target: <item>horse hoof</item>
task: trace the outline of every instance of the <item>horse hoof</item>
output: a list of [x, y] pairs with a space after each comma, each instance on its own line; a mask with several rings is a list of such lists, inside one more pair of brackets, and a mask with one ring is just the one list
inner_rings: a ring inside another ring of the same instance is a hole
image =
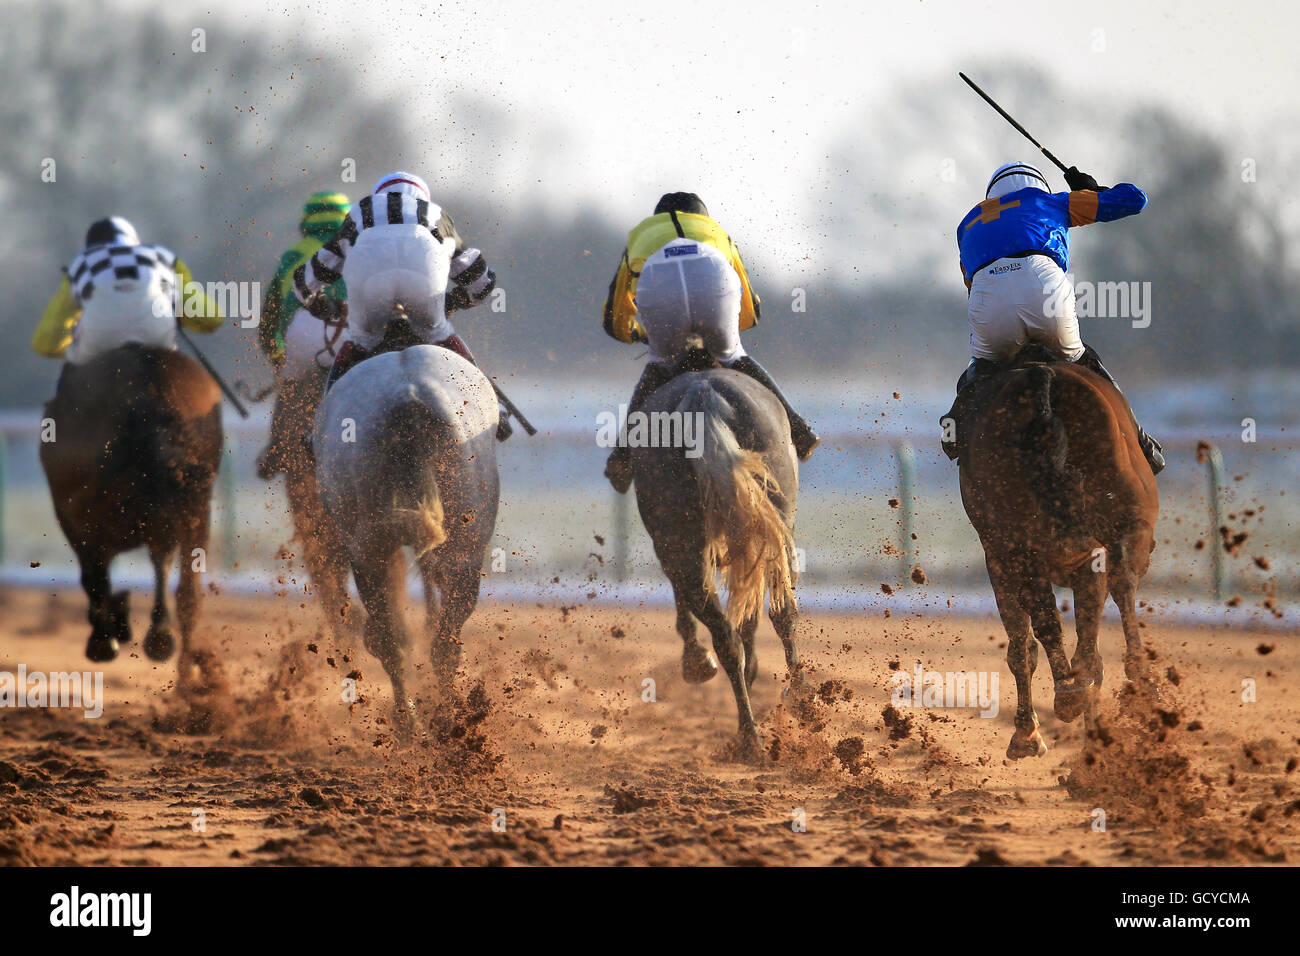
[[1036, 727], [1030, 734], [1022, 735], [1018, 730], [1013, 736], [1012, 740], [1007, 749], [1006, 755], [1009, 759], [1016, 760], [1029, 757], [1043, 756], [1047, 751], [1047, 745]]
[[172, 654], [175, 646], [174, 638], [169, 629], [158, 627], [149, 629], [143, 646], [147, 656], [152, 660], [160, 662], [168, 660]]
[[1078, 682], [1073, 684], [1065, 683], [1057, 684], [1055, 688], [1054, 711], [1057, 718], [1067, 723], [1075, 720], [1087, 710], [1094, 696], [1095, 684]]
[[684, 650], [682, 658], [682, 676], [687, 683], [696, 684], [704, 683], [710, 680], [718, 673], [719, 665], [713, 652], [706, 650], [697, 644]]
[[119, 655], [119, 644], [117, 640], [112, 638], [96, 638], [92, 637], [88, 642], [86, 649], [86, 656], [91, 662], [102, 663], [112, 661]]
[[766, 764], [768, 760], [761, 738], [756, 733], [751, 735], [740, 734], [729, 743], [716, 758], [726, 762], [758, 766]]

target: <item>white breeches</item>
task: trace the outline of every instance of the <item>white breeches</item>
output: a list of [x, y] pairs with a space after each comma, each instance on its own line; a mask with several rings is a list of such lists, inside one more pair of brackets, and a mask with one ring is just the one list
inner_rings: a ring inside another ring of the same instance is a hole
[[706, 350], [723, 365], [730, 365], [745, 355], [740, 339], [739, 324], [742, 291], [738, 275], [723, 253], [711, 246], [689, 239], [678, 239], [669, 243], [646, 260], [637, 285], [635, 298], [639, 320], [646, 332], [649, 345], [649, 361], [667, 364], [675, 362], [687, 348], [692, 335], [700, 336]]
[[454, 253], [454, 239], [436, 240], [428, 229], [417, 224], [378, 225], [363, 231], [345, 260], [342, 273], [348, 290], [348, 337], [367, 350], [378, 346], [397, 306], [401, 305], [414, 332], [425, 342], [440, 342], [455, 333], [445, 314], [444, 298], [448, 285], [451, 259]]
[[1071, 362], [1078, 359], [1085, 349], [1080, 337], [1073, 287], [1068, 277], [1055, 261], [1044, 255], [999, 259], [977, 272], [972, 281], [968, 306], [972, 357], [997, 361], [1008, 361], [1027, 342], [1034, 341], [1060, 353]]
[[174, 304], [167, 285], [155, 277], [147, 281], [128, 280], [97, 284], [90, 298], [83, 306], [82, 314], [73, 331], [72, 341], [66, 353], [66, 361], [75, 364], [82, 364], [114, 348], [132, 343], [169, 350], [176, 348], [176, 320], [174, 316]]

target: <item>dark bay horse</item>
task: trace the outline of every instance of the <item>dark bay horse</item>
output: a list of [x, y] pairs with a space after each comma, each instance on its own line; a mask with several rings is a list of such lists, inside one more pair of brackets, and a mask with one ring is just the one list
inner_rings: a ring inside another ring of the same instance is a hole
[[[769, 599], [768, 615], [783, 644], [789, 674], [793, 679], [799, 665], [793, 636], [797, 617], [793, 533], [798, 485], [798, 467], [785, 412], [776, 397], [753, 379], [733, 371], [719, 369], [682, 373], [655, 392], [642, 408], [650, 421], [681, 429], [682, 443], [631, 449], [638, 508], [663, 570], [673, 588], [679, 634], [683, 641], [682, 673], [691, 684], [707, 681], [718, 671], [714, 658], [695, 640], [696, 618], [710, 631], [714, 650], [731, 682], [739, 714], [739, 758], [760, 761], [763, 752], [748, 692], [758, 672], [754, 638], [765, 594]], [[728, 593], [725, 613], [714, 582], [715, 571], [723, 573]], [[691, 434], [697, 441], [694, 449], [682, 446]]]
[[[1148, 568], [1159, 507], [1155, 479], [1144, 457], [1126, 401], [1114, 387], [1090, 371], [1030, 347], [1008, 368], [975, 383], [966, 420], [958, 426], [962, 500], [984, 547], [988, 572], [1008, 641], [1008, 664], [1018, 684], [1015, 730], [1006, 754], [1013, 760], [1046, 752], [1032, 701], [1031, 684], [1040, 642], [1045, 650], [1055, 686], [1054, 713], [1069, 722], [1086, 711], [1094, 715], [1104, 671], [1096, 643], [1102, 612], [1108, 593], [1119, 608], [1126, 643], [1125, 670], [1129, 681], [1145, 683], [1147, 672], [1135, 608], [1138, 583]], [[1073, 589], [1078, 639], [1073, 659], [1067, 659], [1063, 646], [1061, 621], [1052, 585]]]
[[320, 405], [314, 432], [317, 483], [325, 513], [340, 532], [367, 615], [364, 646], [379, 659], [392, 682], [397, 730], [405, 735], [414, 729], [415, 708], [406, 685], [406, 659], [411, 640], [402, 618], [405, 591], [403, 547], [412, 547], [423, 580], [431, 659], [441, 692], [450, 692], [461, 657], [460, 631], [477, 604], [483, 565], [494, 529], [499, 497], [496, 440], [498, 404], [490, 382], [478, 368], [447, 348], [421, 344], [367, 358], [336, 381]]
[[311, 374], [279, 382], [273, 442], [278, 444], [285, 476], [285, 490], [296, 536], [301, 545], [303, 558], [327, 623], [337, 640], [349, 633], [354, 617], [348, 591], [349, 562], [346, 547], [337, 524], [329, 519], [320, 503], [311, 438], [317, 412], [329, 371], [317, 367]]
[[89, 600], [90, 635], [85, 653], [92, 662], [114, 660], [121, 644], [130, 640], [127, 592], [110, 589], [109, 566], [115, 556], [138, 547], [147, 547], [155, 574], [155, 600], [143, 649], [152, 660], [167, 660], [174, 647], [165, 598], [167, 578], [178, 550], [181, 564], [175, 606], [180, 625], [183, 666], [196, 621], [200, 593], [197, 574], [205, 568], [212, 491], [222, 452], [221, 395], [217, 383], [196, 361], [178, 352], [127, 344], [81, 365], [66, 365], [54, 398], [46, 406], [44, 415], [54, 423], [53, 440], [41, 442], [40, 459], [48, 481], [58, 521], [80, 564], [81, 582]]

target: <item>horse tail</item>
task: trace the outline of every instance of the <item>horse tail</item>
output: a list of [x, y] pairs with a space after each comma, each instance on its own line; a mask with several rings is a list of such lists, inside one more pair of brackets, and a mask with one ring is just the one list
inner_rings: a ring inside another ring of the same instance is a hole
[[393, 451], [393, 498], [389, 520], [398, 538], [413, 548], [418, 558], [447, 540], [444, 509], [437, 481], [436, 462], [441, 434], [446, 427], [423, 402], [413, 400], [394, 409], [389, 421], [389, 446]]
[[1065, 424], [1053, 407], [1051, 391], [1056, 376], [1049, 365], [1030, 365], [1027, 370], [1032, 417], [1022, 431], [1018, 445], [1022, 469], [1040, 507], [1054, 520], [1065, 525], [1074, 524], [1082, 501], [1082, 485], [1077, 472], [1068, 466], [1069, 438]]
[[117, 482], [129, 473], [136, 476], [134, 482], [139, 499], [148, 510], [163, 511], [175, 507], [178, 493], [203, 479], [204, 469], [190, 448], [190, 436], [180, 413], [161, 398], [154, 383], [158, 380], [160, 359], [156, 352], [137, 348], [140, 373], [136, 380], [143, 390], [129, 398], [123, 412], [121, 429], [109, 451], [107, 480]]
[[768, 493], [781, 490], [761, 454], [741, 447], [729, 423], [732, 406], [705, 381], [699, 381], [688, 389], [675, 409], [682, 415], [698, 415], [703, 427], [701, 455], [691, 460], [700, 487], [704, 516], [705, 547], [704, 560], [706, 588], [712, 590], [714, 568], [724, 571], [728, 595], [726, 613], [734, 628], [759, 612], [766, 590], [772, 612], [794, 604], [792, 562], [793, 534]]

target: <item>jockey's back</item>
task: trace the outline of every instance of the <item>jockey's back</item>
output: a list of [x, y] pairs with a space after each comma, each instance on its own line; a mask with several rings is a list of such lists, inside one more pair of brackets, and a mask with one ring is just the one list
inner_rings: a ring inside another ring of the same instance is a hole
[[1082, 190], [1054, 193], [1031, 187], [986, 200], [973, 207], [960, 222], [957, 233], [962, 272], [967, 285], [981, 268], [998, 259], [1035, 250], [1050, 257], [1066, 272], [1069, 267], [1069, 228], [1120, 219], [1141, 212], [1148, 202], [1145, 193], [1135, 185], [1122, 183], [1102, 191]]
[[[166, 247], [141, 243], [130, 223], [116, 216], [92, 224], [84, 248], [67, 265], [60, 288], [47, 307], [32, 339], [32, 347], [43, 356], [65, 357], [72, 363], [83, 362], [114, 347], [132, 342], [160, 348], [174, 348], [177, 318], [175, 293], [179, 281], [188, 296], [193, 280], [186, 265]], [[182, 308], [180, 321], [195, 331], [212, 332], [222, 324], [220, 309], [204, 294], [199, 309]]]

